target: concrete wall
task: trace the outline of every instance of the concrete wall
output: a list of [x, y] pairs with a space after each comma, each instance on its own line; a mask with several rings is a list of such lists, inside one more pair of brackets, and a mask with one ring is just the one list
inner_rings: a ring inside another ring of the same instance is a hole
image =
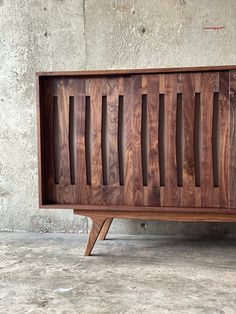
[[[61, 231], [70, 232], [88, 232], [88, 220], [73, 216], [72, 210], [38, 210], [37, 180], [36, 123], [34, 74], [37, 71], [60, 70], [107, 69], [146, 67], [165, 67], [236, 64], [236, 2], [232, 0], [225, 1], [217, 0], [205, 1], [183, 0], [151, 0], [147, 1], [135, 0], [47, 0], [0, 0], [0, 153], [0, 229], [5, 230]], [[112, 230], [116, 232], [174, 234], [210, 234], [236, 232], [235, 224], [196, 224], [121, 221], [114, 223]], [[204, 28], [209, 26], [223, 26], [218, 30]]]

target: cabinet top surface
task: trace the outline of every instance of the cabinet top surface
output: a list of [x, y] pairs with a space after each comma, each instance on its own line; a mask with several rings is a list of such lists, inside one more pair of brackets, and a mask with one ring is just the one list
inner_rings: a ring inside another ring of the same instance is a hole
[[223, 66], [209, 66], [191, 67], [187, 67], [165, 68], [156, 68], [134, 69], [122, 69], [102, 70], [98, 70], [76, 71], [66, 71], [42, 72], [38, 72], [37, 71], [36, 76], [40, 77], [43, 76], [75, 76], [106, 75], [125, 75], [138, 74], [171, 73], [188, 72], [211, 71], [217, 71], [236, 70], [236, 65], [225, 65]]

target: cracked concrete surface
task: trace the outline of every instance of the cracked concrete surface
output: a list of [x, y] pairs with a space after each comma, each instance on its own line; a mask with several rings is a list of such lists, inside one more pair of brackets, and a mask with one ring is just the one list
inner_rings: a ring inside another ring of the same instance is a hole
[[[138, 0], [65, 0], [61, 1], [55, 0], [1, 0], [0, 5], [0, 106], [0, 230], [21, 230], [51, 232], [57, 231], [82, 233], [88, 231], [88, 220], [73, 215], [72, 210], [38, 210], [36, 132], [36, 115], [34, 75], [36, 71], [43, 71], [156, 67], [167, 67], [236, 64], [236, 2], [232, 0], [225, 1], [215, 0], [198, 2], [191, 0], [179, 1], [169, 0], [165, 1], [157, 0], [144, 1]], [[235, 233], [235, 224], [192, 224], [127, 221], [114, 222], [111, 231], [118, 232], [148, 234], [198, 234], [202, 235], [218, 233], [222, 234]], [[220, 29], [205, 29], [211, 26], [224, 27]]]
[[212, 314], [234, 314], [236, 310], [236, 263], [235, 238], [217, 239], [173, 237], [108, 235], [108, 241], [98, 241], [94, 249], [93, 256], [84, 257], [83, 252], [86, 240], [86, 235], [61, 234], [14, 233], [0, 233], [0, 313], [76, 313], [96, 313], [124, 313], [135, 314], [139, 313], [160, 314], [174, 313], [189, 314], [207, 313]]

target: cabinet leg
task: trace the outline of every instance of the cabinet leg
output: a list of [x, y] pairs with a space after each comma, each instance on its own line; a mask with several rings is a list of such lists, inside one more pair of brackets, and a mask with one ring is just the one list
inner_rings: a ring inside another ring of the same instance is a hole
[[89, 256], [90, 255], [93, 248], [100, 232], [106, 220], [106, 218], [93, 216], [92, 217], [88, 217], [92, 219], [92, 228], [91, 228], [84, 255], [87, 256]]
[[105, 240], [105, 239], [110, 227], [113, 220], [113, 218], [107, 218], [105, 221], [105, 222], [100, 232], [98, 239], [101, 240]]

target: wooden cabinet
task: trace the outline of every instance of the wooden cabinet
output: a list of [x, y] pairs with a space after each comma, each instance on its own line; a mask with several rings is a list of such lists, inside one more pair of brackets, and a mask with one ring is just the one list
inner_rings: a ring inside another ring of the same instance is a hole
[[189, 221], [236, 221], [236, 66], [191, 68], [131, 70], [81, 72], [37, 73], [39, 179], [40, 206], [51, 208], [73, 208], [75, 213], [89, 217], [94, 221], [85, 255], [89, 255], [97, 237], [104, 238], [113, 218], [132, 218]]

